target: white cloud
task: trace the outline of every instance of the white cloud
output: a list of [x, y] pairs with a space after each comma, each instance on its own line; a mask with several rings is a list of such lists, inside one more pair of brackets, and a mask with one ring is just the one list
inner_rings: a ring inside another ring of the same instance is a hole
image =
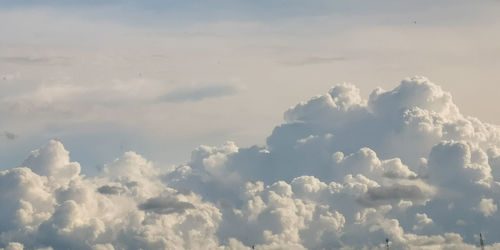
[[415, 215], [415, 219], [416, 223], [413, 227], [413, 231], [421, 231], [425, 226], [433, 223], [433, 220], [426, 215], [428, 214], [422, 213], [418, 213]]
[[493, 199], [489, 199], [483, 198], [480, 202], [478, 206], [477, 205], [477, 210], [479, 211], [486, 217], [492, 216], [497, 210], [498, 209], [496, 204], [495, 204]]
[[77, 178], [80, 173], [80, 165], [76, 162], [70, 162], [69, 156], [69, 152], [65, 150], [61, 142], [53, 140], [51, 140], [46, 146], [38, 150], [32, 151], [28, 158], [21, 165], [27, 167], [37, 174], [48, 178], [50, 182], [54, 183], [65, 182], [72, 179]]
[[[2, 200], [4, 205], [0, 206], [3, 215], [0, 225], [2, 243], [17, 242], [21, 243], [27, 248], [51, 247], [55, 249], [125, 248], [132, 249], [143, 248], [152, 249], [161, 249], [176, 246], [192, 249], [206, 246], [210, 248], [218, 244], [215, 235], [221, 216], [217, 208], [210, 204], [202, 202], [201, 198], [193, 193], [182, 194], [162, 184], [150, 163], [137, 154], [130, 152], [105, 167], [101, 177], [88, 178], [73, 171], [77, 163], [69, 162], [68, 153], [59, 141], [51, 141], [39, 150], [33, 152], [25, 163], [26, 167], [3, 171], [0, 175], [2, 187]], [[121, 188], [119, 193], [102, 193], [97, 190], [105, 185]]]
[[[80, 163], [71, 161], [69, 153], [59, 141], [51, 141], [41, 148], [32, 152], [20, 167], [0, 172], [0, 213], [0, 247], [6, 248], [105, 249], [247, 249], [253, 245], [258, 249], [357, 249], [364, 248], [383, 249], [387, 237], [394, 249], [469, 249], [475, 245], [473, 235], [480, 231], [487, 235], [498, 231], [497, 203], [500, 198], [500, 181], [496, 172], [500, 144], [498, 128], [461, 114], [448, 93], [424, 77], [405, 79], [400, 86], [390, 91], [375, 90], [367, 101], [362, 99], [353, 84], [343, 84], [333, 88], [327, 93], [297, 105], [285, 112], [285, 123], [276, 127], [264, 146], [239, 147], [231, 141], [221, 146], [200, 146], [193, 151], [190, 159], [184, 164], [167, 169], [160, 169], [137, 153], [127, 152], [102, 168], [98, 176], [88, 177], [80, 174]], [[478, 211], [488, 218], [483, 220], [477, 218]]]

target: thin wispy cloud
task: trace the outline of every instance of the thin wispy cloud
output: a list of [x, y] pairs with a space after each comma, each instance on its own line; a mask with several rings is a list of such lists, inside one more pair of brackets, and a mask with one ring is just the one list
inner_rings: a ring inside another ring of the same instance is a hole
[[40, 57], [20, 56], [3, 56], [5, 57], [0, 57], [0, 61], [6, 63], [24, 65], [36, 65], [40, 64], [59, 65], [67, 65], [69, 62], [69, 58], [65, 57]]
[[211, 86], [206, 86], [176, 89], [158, 98], [159, 101], [171, 103], [194, 102], [203, 101], [201, 100], [208, 99], [217, 98], [226, 96], [230, 96], [236, 94], [238, 90], [234, 86], [226, 85], [209, 85]]
[[38, 58], [28, 57], [14, 56], [12, 57], [0, 57], [0, 60], [4, 62], [20, 64], [30, 64], [45, 63], [49, 61], [47, 58]]
[[340, 56], [329, 57], [311, 56], [313, 57], [309, 57], [292, 61], [285, 62], [285, 64], [290, 65], [302, 66], [303, 65], [323, 64], [327, 64], [329, 63], [345, 61], [349, 60], [349, 58], [348, 57]]

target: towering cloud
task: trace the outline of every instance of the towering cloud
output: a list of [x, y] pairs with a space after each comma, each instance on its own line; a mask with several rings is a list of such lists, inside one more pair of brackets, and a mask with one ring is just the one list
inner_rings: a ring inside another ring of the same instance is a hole
[[387, 237], [392, 249], [472, 249], [476, 243], [479, 232], [484, 234], [489, 249], [500, 249], [498, 238], [500, 215], [497, 208], [500, 198], [500, 128], [484, 123], [475, 118], [462, 115], [449, 94], [422, 76], [404, 79], [399, 86], [390, 91], [375, 89], [366, 101], [353, 84], [336, 85], [327, 93], [298, 104], [285, 112], [285, 123], [276, 127], [264, 146], [241, 148], [231, 141], [219, 147], [201, 146], [194, 150], [190, 159], [185, 164], [167, 169], [157, 167], [136, 153], [128, 152], [103, 168], [99, 175], [90, 178], [80, 174], [80, 165], [70, 160], [69, 154], [60, 142], [54, 141], [31, 153], [21, 166], [0, 172], [0, 247], [7, 249], [187, 249], [249, 249], [252, 245], [257, 249], [355, 249], [366, 248], [383, 249]]

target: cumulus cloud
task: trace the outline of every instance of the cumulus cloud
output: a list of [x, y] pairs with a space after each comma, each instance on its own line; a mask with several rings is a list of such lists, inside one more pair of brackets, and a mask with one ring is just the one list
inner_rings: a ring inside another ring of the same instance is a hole
[[486, 199], [482, 198], [477, 208], [478, 212], [479, 211], [486, 217], [492, 216], [497, 210], [497, 205], [495, 204], [493, 199]]
[[426, 215], [428, 214], [422, 213], [418, 213], [415, 215], [415, 219], [416, 223], [413, 227], [414, 232], [415, 231], [419, 231], [423, 230], [424, 227], [433, 223], [433, 220]]
[[[470, 249], [477, 245], [475, 236], [480, 232], [487, 236], [497, 232], [500, 216], [497, 212], [497, 204], [500, 197], [500, 131], [498, 127], [461, 114], [450, 94], [424, 77], [407, 78], [394, 90], [375, 89], [366, 101], [354, 85], [345, 83], [334, 87], [326, 93], [300, 103], [285, 112], [285, 122], [275, 128], [264, 146], [239, 147], [232, 141], [219, 146], [201, 146], [192, 151], [191, 158], [183, 164], [169, 168], [160, 168], [135, 152], [127, 152], [104, 167], [97, 176], [90, 177], [80, 174], [80, 164], [72, 160], [61, 142], [53, 141], [30, 153], [25, 161], [18, 167], [0, 172], [0, 214], [0, 247], [7, 249], [36, 248], [69, 249], [247, 249], [253, 246], [257, 249], [384, 249], [387, 237], [392, 249]], [[500, 245], [490, 236], [487, 241], [489, 249], [498, 249]]]
[[215, 235], [221, 216], [219, 211], [214, 205], [203, 202], [201, 197], [193, 193], [182, 194], [168, 187], [161, 182], [150, 162], [135, 153], [129, 152], [106, 166], [102, 173], [96, 177], [88, 178], [79, 173], [79, 164], [69, 161], [69, 154], [59, 141], [51, 141], [39, 150], [33, 151], [21, 167], [0, 172], [0, 183], [2, 190], [1, 199], [4, 205], [0, 206], [3, 215], [0, 221], [1, 239], [2, 245], [7, 248], [20, 244], [28, 249], [32, 249], [50, 247], [54, 249], [171, 249], [183, 248], [192, 249], [204, 247], [214, 248], [219, 244]]

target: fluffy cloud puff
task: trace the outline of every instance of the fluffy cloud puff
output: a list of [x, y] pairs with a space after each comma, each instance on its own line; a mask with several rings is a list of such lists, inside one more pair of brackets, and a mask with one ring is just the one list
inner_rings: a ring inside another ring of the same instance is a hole
[[219, 147], [201, 146], [194, 150], [190, 160], [184, 164], [166, 169], [158, 168], [135, 152], [128, 152], [104, 167], [99, 175], [90, 178], [80, 174], [80, 164], [70, 161], [69, 154], [60, 142], [54, 141], [31, 153], [21, 166], [0, 173], [1, 198], [0, 247], [7, 249], [38, 248], [75, 249], [248, 249], [253, 246], [257, 249], [384, 249], [387, 237], [392, 249], [469, 249], [475, 246], [479, 232], [483, 233], [490, 249], [500, 249], [500, 244], [495, 242], [500, 217], [496, 208], [500, 197], [500, 130], [495, 126], [461, 114], [449, 94], [422, 76], [404, 79], [399, 86], [389, 91], [375, 89], [366, 101], [354, 85], [346, 84], [335, 86], [327, 93], [298, 104], [285, 112], [285, 123], [276, 127], [264, 146], [239, 148], [231, 141]]
[[204, 247], [213, 248], [218, 247], [218, 240], [215, 235], [221, 219], [221, 213], [214, 205], [203, 202], [201, 197], [191, 192], [182, 192], [169, 188], [160, 180], [157, 172], [150, 162], [132, 152], [125, 153], [122, 157], [105, 166], [103, 173], [99, 176], [89, 178], [78, 174], [79, 164], [69, 161], [68, 153], [59, 141], [50, 141], [47, 145], [32, 153], [20, 167], [0, 172], [2, 218], [0, 222], [0, 238], [5, 249], [17, 249], [19, 245], [29, 249], [45, 248], [62, 249], [197, 249]]

